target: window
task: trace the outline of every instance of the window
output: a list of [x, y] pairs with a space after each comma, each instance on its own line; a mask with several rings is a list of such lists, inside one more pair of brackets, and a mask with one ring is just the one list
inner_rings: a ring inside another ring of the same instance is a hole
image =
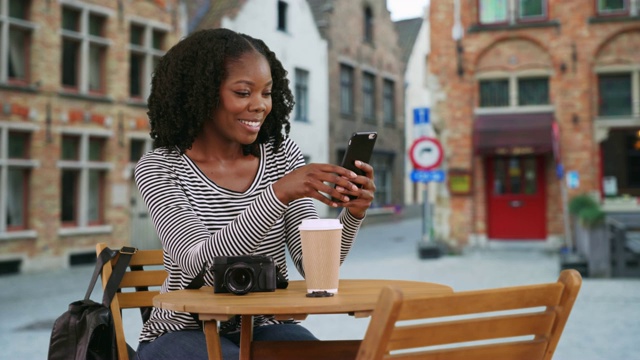
[[376, 189], [373, 202], [371, 207], [378, 207], [392, 204], [393, 176], [393, 156], [389, 155], [374, 153], [371, 159], [371, 164], [375, 170]]
[[395, 84], [393, 80], [385, 79], [383, 83], [383, 120], [385, 124], [390, 125], [395, 125]]
[[604, 194], [610, 196], [640, 196], [640, 129], [620, 128], [610, 130], [607, 138], [601, 143], [602, 157], [602, 171], [604, 176], [609, 184], [616, 184], [610, 187]]
[[620, 15], [637, 16], [639, 13], [640, 2], [637, 0], [595, 0], [596, 2], [598, 15], [604, 16], [611, 15]]
[[308, 83], [309, 73], [308, 71], [296, 68], [295, 71], [295, 120], [305, 122], [309, 121], [308, 117], [309, 109], [309, 104]]
[[633, 99], [640, 98], [638, 94], [633, 94], [633, 85], [635, 77], [635, 83], [640, 84], [638, 72], [635, 72], [599, 74], [598, 78], [599, 100], [599, 116], [619, 116], [640, 115], [640, 110], [633, 108]]
[[132, 22], [130, 26], [129, 42], [130, 56], [129, 87], [129, 95], [131, 99], [141, 101], [148, 98], [150, 91], [151, 77], [152, 73], [160, 59], [164, 54], [164, 46], [167, 30], [165, 29], [160, 29], [144, 23]]
[[354, 92], [354, 72], [353, 67], [346, 65], [340, 65], [340, 106], [341, 114], [346, 115], [353, 115], [354, 109], [353, 110]]
[[545, 106], [550, 105], [549, 86], [548, 76], [514, 76], [509, 78], [495, 79], [483, 79], [479, 80], [479, 107], [483, 108], [498, 107], [516, 107], [539, 106]]
[[479, 4], [479, 22], [484, 25], [501, 24], [513, 24], [521, 22], [547, 20], [547, 0], [478, 0]]
[[2, 205], [0, 209], [0, 233], [3, 237], [24, 236], [29, 234], [24, 232], [29, 229], [29, 220], [30, 178], [32, 170], [37, 166], [38, 162], [30, 159], [31, 131], [36, 129], [24, 128], [16, 128], [13, 124], [1, 123], [0, 128], [0, 190]]
[[278, 1], [278, 8], [277, 29], [281, 31], [287, 31], [287, 11], [288, 5], [286, 2], [282, 1]]
[[62, 6], [62, 58], [61, 77], [62, 85], [65, 89], [83, 94], [104, 94], [106, 89], [105, 78], [105, 63], [109, 40], [105, 38], [105, 29], [107, 17], [104, 13], [96, 12], [87, 8], [80, 7]]
[[1, 66], [0, 71], [0, 83], [10, 83], [18, 85], [25, 85], [29, 83], [30, 58], [31, 48], [31, 36], [36, 24], [29, 21], [30, 1], [26, 0], [0, 0], [0, 62]]
[[376, 122], [375, 115], [376, 106], [375, 101], [375, 75], [371, 73], [367, 72], [363, 72], [362, 90], [363, 92], [363, 117], [365, 122], [374, 123]]
[[107, 172], [113, 166], [103, 157], [108, 136], [106, 133], [95, 134], [81, 132], [79, 133], [67, 133], [63, 134], [61, 145], [61, 159], [58, 164], [61, 169], [61, 219], [62, 225], [68, 227], [85, 227], [104, 224], [105, 194], [105, 184]]
[[374, 34], [373, 33], [373, 13], [371, 7], [367, 6], [364, 9], [364, 23], [363, 21], [364, 31], [363, 29], [364, 36], [363, 38], [365, 42], [372, 43]]

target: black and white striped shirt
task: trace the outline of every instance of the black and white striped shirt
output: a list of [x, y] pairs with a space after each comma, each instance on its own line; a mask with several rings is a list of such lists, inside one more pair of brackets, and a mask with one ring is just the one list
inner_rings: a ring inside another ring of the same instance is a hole
[[[228, 256], [254, 254], [270, 255], [288, 278], [285, 253], [285, 244], [298, 270], [302, 275], [302, 255], [298, 227], [303, 219], [319, 217], [311, 198], [298, 199], [285, 206], [276, 197], [271, 184], [295, 169], [304, 165], [304, 159], [297, 145], [292, 140], [286, 139], [276, 154], [271, 143], [262, 145], [258, 173], [247, 191], [241, 192], [232, 191], [219, 186], [211, 180], [185, 155], [180, 155], [177, 150], [159, 148], [143, 156], [136, 165], [135, 174], [137, 185], [146, 204], [163, 246], [164, 265], [169, 274], [161, 289], [161, 293], [185, 288], [205, 264], [211, 264], [214, 256]], [[150, 319], [144, 324], [139, 341], [151, 341], [166, 332], [200, 328], [190, 314], [154, 308]], [[344, 210], [338, 215], [343, 226], [341, 261], [346, 257], [353, 243], [362, 220], [357, 219]], [[279, 322], [269, 317], [256, 317], [256, 325], [273, 324]], [[213, 286], [213, 276], [208, 273], [205, 279], [206, 286]]]

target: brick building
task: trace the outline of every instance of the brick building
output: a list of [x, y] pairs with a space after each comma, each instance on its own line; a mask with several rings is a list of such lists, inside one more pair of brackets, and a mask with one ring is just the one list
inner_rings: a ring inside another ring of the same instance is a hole
[[[95, 242], [106, 242], [114, 247], [131, 243], [131, 232], [150, 227], [147, 220], [136, 217], [136, 192], [132, 177], [132, 167], [142, 153], [151, 148], [146, 110], [146, 99], [149, 93], [151, 70], [164, 51], [173, 45], [186, 31], [186, 10], [178, 0], [131, 0], [127, 1], [73, 0], [0, 0], [0, 158], [0, 272], [23, 271], [59, 267], [88, 258], [94, 260]], [[133, 245], [144, 247], [153, 240], [134, 235]], [[152, 228], [147, 237], [155, 236]]]
[[[640, 192], [640, 14], [640, 0], [535, 0], [527, 1], [503, 0], [432, 0], [430, 5], [431, 47], [429, 67], [438, 84], [433, 91], [434, 104], [432, 116], [445, 150], [445, 160], [449, 181], [448, 191], [438, 199], [436, 228], [440, 236], [461, 247], [473, 241], [532, 239], [552, 242], [563, 239], [565, 228], [564, 203], [578, 193], [592, 193], [600, 197], [605, 210], [637, 211]], [[557, 176], [558, 165], [562, 166], [565, 176]]]
[[325, 0], [308, 0], [316, 25], [328, 45], [329, 105], [329, 162], [336, 164], [340, 163], [350, 136], [355, 131], [378, 131], [378, 137], [371, 162], [375, 169], [377, 189], [373, 207], [378, 207], [403, 204], [404, 188], [404, 66], [401, 49], [398, 44], [398, 36], [386, 5], [386, 0], [345, 1]]

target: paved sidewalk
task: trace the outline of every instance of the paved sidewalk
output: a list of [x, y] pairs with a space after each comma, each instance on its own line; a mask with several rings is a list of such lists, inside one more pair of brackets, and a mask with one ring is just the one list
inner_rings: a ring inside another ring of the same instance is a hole
[[[437, 259], [422, 260], [418, 258], [416, 246], [421, 233], [421, 219], [413, 218], [393, 222], [366, 225], [362, 228], [355, 245], [341, 270], [341, 278], [381, 278], [429, 281], [447, 284], [458, 290], [465, 290], [555, 281], [559, 271], [558, 254], [539, 245], [523, 244], [519, 246], [506, 246], [492, 243], [487, 249], [467, 249], [462, 255], [444, 256]], [[555, 355], [554, 360], [617, 360], [640, 359], [638, 344], [640, 329], [640, 279], [590, 279], [586, 278]], [[46, 359], [51, 326], [55, 318], [66, 310], [68, 303], [83, 297], [93, 266], [80, 266], [46, 273], [5, 276], [0, 277], [0, 347], [3, 351], [0, 359]], [[362, 338], [369, 319], [354, 319], [339, 315], [315, 315], [308, 318], [303, 324], [321, 339]], [[130, 344], [135, 344], [141, 324], [134, 309], [125, 313], [126, 336]], [[301, 279], [295, 270], [290, 270], [293, 279]], [[94, 292], [92, 299], [100, 299], [100, 290]]]

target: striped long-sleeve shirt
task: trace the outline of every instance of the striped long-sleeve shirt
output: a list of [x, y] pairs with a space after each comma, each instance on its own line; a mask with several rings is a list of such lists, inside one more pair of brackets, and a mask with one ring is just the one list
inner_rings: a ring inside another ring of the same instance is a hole
[[[178, 151], [160, 148], [144, 155], [137, 164], [135, 174], [137, 185], [147, 206], [163, 247], [164, 266], [168, 273], [168, 277], [161, 288], [162, 293], [185, 288], [205, 264], [211, 264], [213, 257], [255, 254], [270, 255], [287, 278], [285, 246], [289, 249], [290, 255], [298, 270], [302, 275], [302, 253], [298, 227], [303, 219], [319, 217], [310, 198], [297, 199], [286, 205], [278, 200], [273, 190], [272, 184], [295, 169], [304, 165], [304, 159], [297, 145], [288, 138], [276, 153], [270, 143], [262, 145], [259, 166], [256, 176], [249, 188], [243, 192], [232, 191], [219, 186], [211, 180], [185, 155], [180, 155]], [[200, 328], [190, 314], [154, 308], [150, 318], [143, 326], [139, 341], [151, 341], [166, 332]], [[338, 217], [343, 225], [341, 263], [346, 258], [362, 221], [350, 215], [348, 211], [342, 211]], [[273, 324], [279, 322], [270, 317], [256, 317], [256, 325]], [[209, 272], [205, 277], [205, 284], [213, 287], [213, 277]]]

